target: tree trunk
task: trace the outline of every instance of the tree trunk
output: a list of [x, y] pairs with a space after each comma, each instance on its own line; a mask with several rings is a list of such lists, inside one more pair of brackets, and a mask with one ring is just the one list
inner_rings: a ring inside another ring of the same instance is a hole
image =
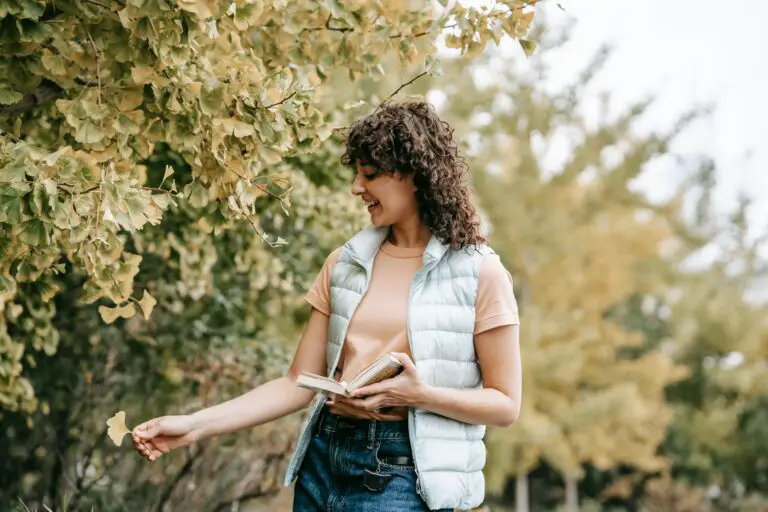
[[516, 477], [516, 490], [515, 494], [516, 498], [515, 512], [529, 512], [529, 505], [528, 482], [527, 474], [523, 474]]
[[578, 512], [579, 508], [578, 491], [578, 479], [574, 477], [565, 477], [565, 512]]

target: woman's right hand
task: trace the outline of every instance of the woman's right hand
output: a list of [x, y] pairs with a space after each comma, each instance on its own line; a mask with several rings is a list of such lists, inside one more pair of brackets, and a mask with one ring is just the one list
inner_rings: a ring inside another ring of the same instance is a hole
[[134, 448], [151, 462], [172, 450], [189, 445], [200, 439], [200, 433], [191, 415], [172, 415], [152, 419], [135, 427], [132, 433]]

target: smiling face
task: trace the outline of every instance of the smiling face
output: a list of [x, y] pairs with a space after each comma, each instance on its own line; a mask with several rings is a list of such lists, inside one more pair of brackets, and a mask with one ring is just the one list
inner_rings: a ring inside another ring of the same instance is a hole
[[460, 153], [453, 128], [438, 116], [433, 106], [428, 103], [411, 101], [399, 103], [387, 100], [372, 113], [354, 122], [348, 131], [344, 150], [339, 163], [357, 173], [351, 190], [368, 208], [372, 223], [378, 227], [391, 226], [390, 239], [411, 247], [433, 237], [455, 249], [486, 242], [467, 182], [468, 164]]
[[372, 224], [376, 227], [384, 227], [406, 222], [419, 217], [419, 211], [412, 176], [403, 177], [398, 173], [379, 172], [372, 167], [363, 166], [357, 163], [357, 173], [351, 187], [352, 193], [361, 198], [367, 208], [370, 215]]

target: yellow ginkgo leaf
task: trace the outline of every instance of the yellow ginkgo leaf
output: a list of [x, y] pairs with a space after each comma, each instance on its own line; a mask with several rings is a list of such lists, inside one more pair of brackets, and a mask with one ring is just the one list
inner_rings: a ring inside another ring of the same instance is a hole
[[113, 416], [105, 421], [108, 427], [107, 434], [116, 446], [120, 446], [124, 435], [132, 433], [131, 432], [126, 425], [125, 421], [126, 415], [125, 411], [119, 411]]
[[99, 306], [98, 311], [104, 321], [108, 324], [113, 323], [116, 319], [120, 317], [128, 319], [134, 315], [136, 311], [133, 303], [128, 303], [124, 305], [112, 308], [105, 306]]
[[141, 300], [139, 301], [139, 305], [141, 309], [144, 317], [147, 321], [153, 309], [157, 302], [145, 289]]

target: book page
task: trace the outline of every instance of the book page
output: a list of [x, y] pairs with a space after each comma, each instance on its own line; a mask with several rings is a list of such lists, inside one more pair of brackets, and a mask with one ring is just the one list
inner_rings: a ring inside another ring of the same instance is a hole
[[298, 386], [307, 389], [320, 393], [329, 393], [347, 396], [347, 382], [340, 382], [324, 377], [308, 374], [300, 374], [296, 381]]

